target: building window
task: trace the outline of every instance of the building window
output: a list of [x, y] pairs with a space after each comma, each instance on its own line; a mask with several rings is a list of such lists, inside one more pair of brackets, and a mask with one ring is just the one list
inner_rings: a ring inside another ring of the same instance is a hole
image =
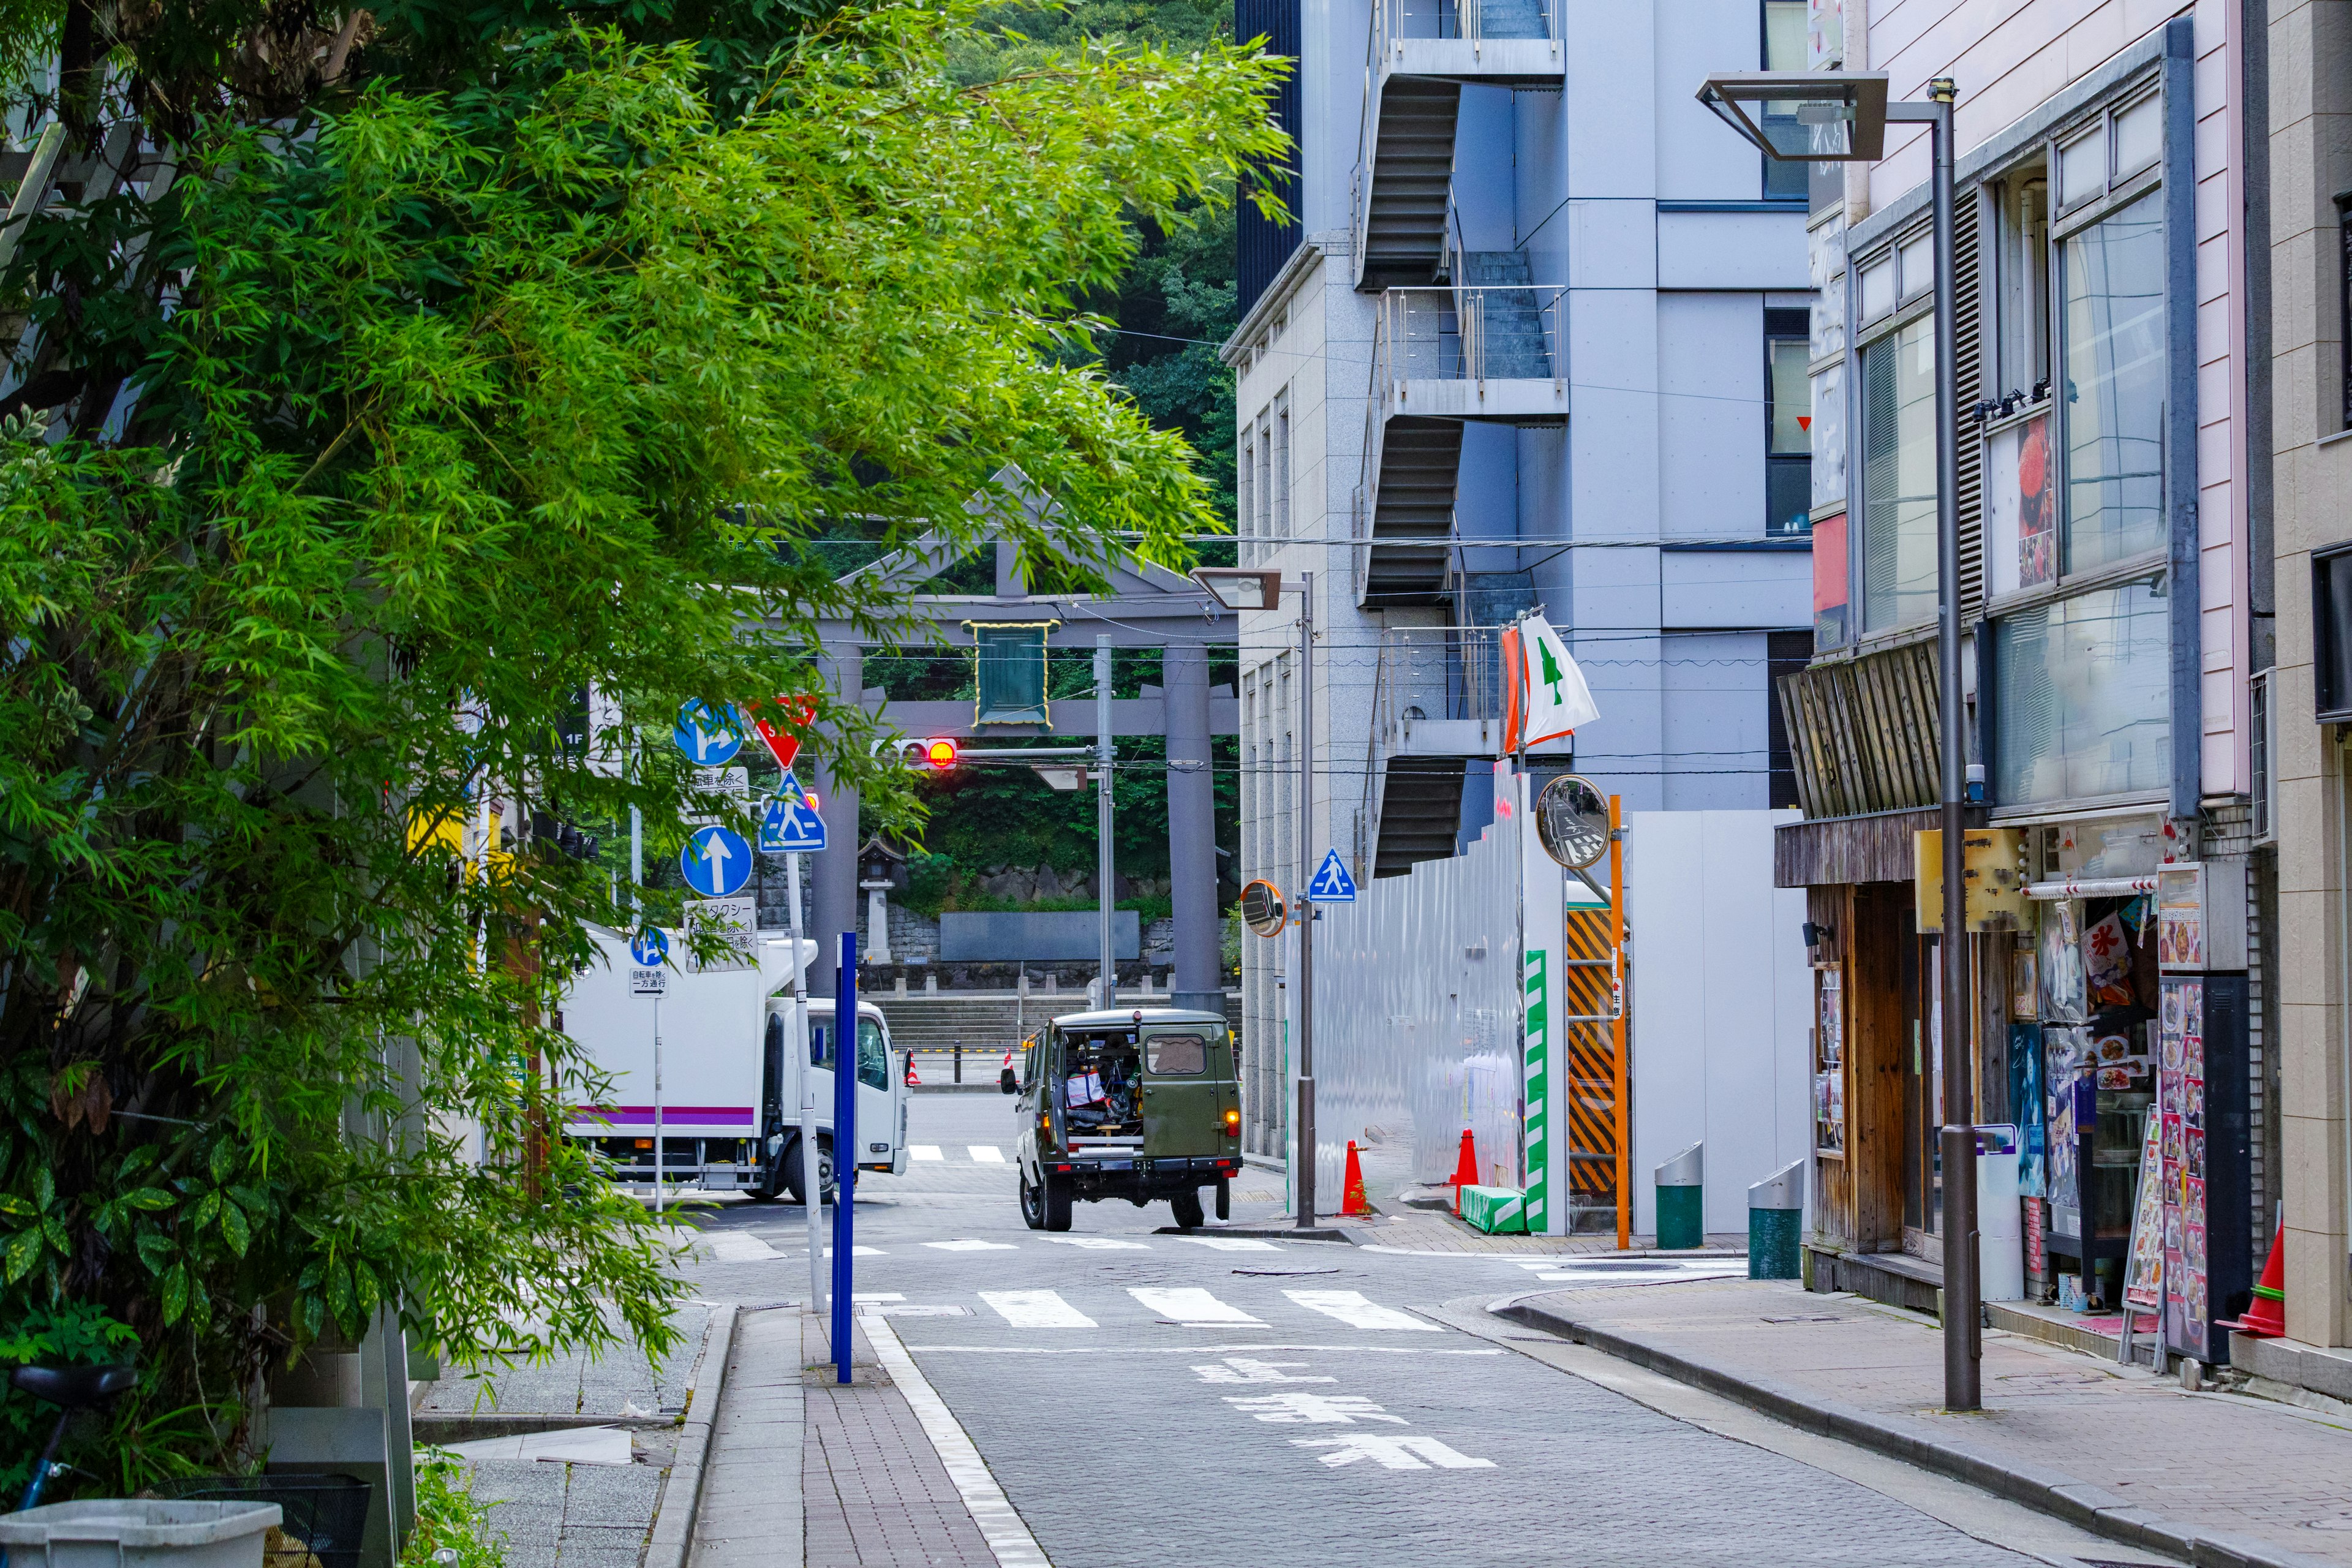
[[1811, 385], [1810, 378], [1810, 321], [1806, 310], [1765, 310], [1767, 468], [1767, 535], [1799, 536], [1809, 531], [1811, 500]]
[[[1802, 72], [1811, 68], [1807, 0], [1762, 0], [1762, 58], [1764, 70]], [[1763, 157], [1763, 195], [1766, 199], [1803, 201], [1807, 198], [1810, 163]], [[1772, 102], [1764, 106], [1767, 122], [1784, 121], [1793, 125], [1797, 106], [1794, 102]]]
[[1801, 806], [1790, 736], [1780, 695], [1781, 678], [1804, 670], [1812, 652], [1813, 634], [1804, 631], [1767, 633], [1768, 777], [1768, 808], [1777, 809]]
[[2004, 617], [1996, 623], [1995, 787], [2000, 805], [2015, 805], [2163, 790], [2170, 780], [2168, 602], [2144, 581], [2092, 592]]
[[2066, 458], [2064, 573], [2081, 573], [2161, 548], [2165, 541], [2162, 425], [2167, 389], [2166, 262], [2160, 195], [2149, 195], [2065, 240], [2061, 247]]
[[1241, 565], [1254, 564], [1256, 557], [1252, 542], [1255, 537], [1255, 443], [1254, 427], [1245, 426], [1242, 433], [1236, 469], [1236, 531], [1241, 542], [1237, 558]]
[[2048, 181], [2038, 174], [2009, 181], [1999, 194], [1998, 243], [1995, 257], [1995, 384], [1988, 395], [2001, 403], [2003, 415], [2014, 412], [2017, 405], [2043, 395], [2049, 376], [2050, 298]]
[[1272, 497], [1269, 510], [1270, 531], [1275, 538], [1287, 540], [1291, 532], [1291, 423], [1287, 387], [1276, 395], [1272, 423], [1273, 461], [1271, 467]]
[[2352, 430], [2352, 192], [2336, 198], [2339, 237], [2338, 279], [2339, 335], [2337, 349], [2343, 405], [2341, 427]]
[[1937, 610], [1935, 372], [1932, 317], [1924, 316], [1862, 350], [1864, 465], [1863, 482], [1863, 630], [1876, 631], [1932, 618]]

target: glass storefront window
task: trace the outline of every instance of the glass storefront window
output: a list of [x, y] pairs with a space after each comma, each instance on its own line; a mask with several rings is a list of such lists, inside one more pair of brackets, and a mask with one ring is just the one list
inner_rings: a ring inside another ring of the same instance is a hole
[[1932, 618], [1937, 613], [1935, 369], [1932, 317], [1924, 317], [1863, 349], [1864, 492], [1863, 537], [1864, 630], [1874, 631]]
[[1996, 623], [1997, 703], [1995, 716], [1995, 796], [2005, 806], [2163, 789], [2169, 781], [2168, 604], [2146, 583], [2088, 593], [2002, 618]]
[[2165, 323], [2166, 264], [2160, 195], [2150, 195], [2063, 242], [2062, 252], [2066, 458], [2066, 573], [2082, 573], [2159, 548], [2165, 540], [2162, 487], [2162, 418], [2167, 388]]

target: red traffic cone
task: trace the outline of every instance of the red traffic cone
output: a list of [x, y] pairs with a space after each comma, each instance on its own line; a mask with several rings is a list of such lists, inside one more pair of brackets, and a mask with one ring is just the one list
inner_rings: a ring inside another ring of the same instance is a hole
[[2284, 1228], [2282, 1221], [2259, 1283], [2253, 1288], [2252, 1300], [2242, 1321], [2220, 1322], [2218, 1326], [2252, 1337], [2283, 1337], [2286, 1331], [2284, 1318]]
[[1448, 1184], [1454, 1187], [1454, 1210], [1458, 1215], [1460, 1211], [1460, 1188], [1465, 1185], [1476, 1185], [1479, 1182], [1473, 1133], [1466, 1128], [1462, 1136], [1456, 1169]]
[[920, 1081], [916, 1072], [912, 1051], [908, 1051], [905, 1056], [905, 1069], [904, 1081], [907, 1086], [919, 1087]]
[[1339, 1212], [1342, 1216], [1368, 1216], [1373, 1213], [1366, 1193], [1357, 1143], [1351, 1140], [1348, 1143], [1343, 1188], [1343, 1202]]

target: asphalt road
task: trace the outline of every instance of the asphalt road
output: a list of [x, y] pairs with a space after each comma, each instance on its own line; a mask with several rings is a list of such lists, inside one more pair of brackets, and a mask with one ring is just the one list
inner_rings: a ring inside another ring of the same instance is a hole
[[[1158, 1233], [1173, 1223], [1165, 1205], [1081, 1204], [1067, 1235], [1027, 1231], [1017, 1211], [1011, 1104], [994, 1095], [917, 1095], [909, 1134], [918, 1154], [906, 1177], [867, 1176], [858, 1185], [856, 1292], [883, 1315], [970, 1436], [1042, 1547], [1060, 1568], [1513, 1564], [1859, 1564], [1968, 1568], [1979, 1564], [2162, 1563], [1925, 1472], [1780, 1426], [1734, 1405], [1485, 1313], [1486, 1301], [1562, 1281], [1663, 1290], [1709, 1268], [1386, 1253], [1339, 1244]], [[697, 1294], [709, 1301], [776, 1302], [805, 1295], [808, 1271], [800, 1209], [736, 1203], [704, 1215], [712, 1259], [698, 1268]], [[1253, 1170], [1235, 1184], [1234, 1226], [1279, 1220], [1280, 1176]]]

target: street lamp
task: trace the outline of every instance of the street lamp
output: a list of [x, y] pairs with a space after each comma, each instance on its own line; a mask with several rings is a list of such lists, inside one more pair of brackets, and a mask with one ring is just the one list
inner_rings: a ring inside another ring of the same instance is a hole
[[1940, 1130], [1946, 1223], [1944, 1341], [1947, 1407], [1972, 1411], [1980, 1405], [1980, 1291], [1972, 1084], [1967, 1048], [1965, 966], [1958, 952], [1965, 933], [1962, 826], [1964, 770], [1958, 618], [1958, 474], [1956, 300], [1953, 251], [1953, 81], [1942, 77], [1928, 82], [1927, 101], [1888, 101], [1885, 74], [1836, 72], [1759, 72], [1709, 78], [1697, 99], [1771, 159], [1803, 162], [1875, 162], [1881, 157], [1886, 123], [1925, 123], [1931, 131], [1937, 500], [1940, 843], [1944, 908], [1940, 1049], [1948, 1121]]
[[1299, 1153], [1296, 1173], [1295, 1226], [1302, 1231], [1314, 1226], [1317, 1160], [1313, 1067], [1312, 940], [1315, 908], [1307, 894], [1314, 870], [1309, 837], [1311, 816], [1313, 572], [1303, 573], [1298, 580], [1286, 581], [1278, 570], [1204, 567], [1192, 570], [1191, 577], [1223, 606], [1236, 611], [1274, 609], [1284, 593], [1299, 596], [1299, 693], [1297, 879], [1293, 903], [1297, 911], [1299, 935], [1297, 986], [1298, 1045], [1298, 1082], [1293, 1136]]

